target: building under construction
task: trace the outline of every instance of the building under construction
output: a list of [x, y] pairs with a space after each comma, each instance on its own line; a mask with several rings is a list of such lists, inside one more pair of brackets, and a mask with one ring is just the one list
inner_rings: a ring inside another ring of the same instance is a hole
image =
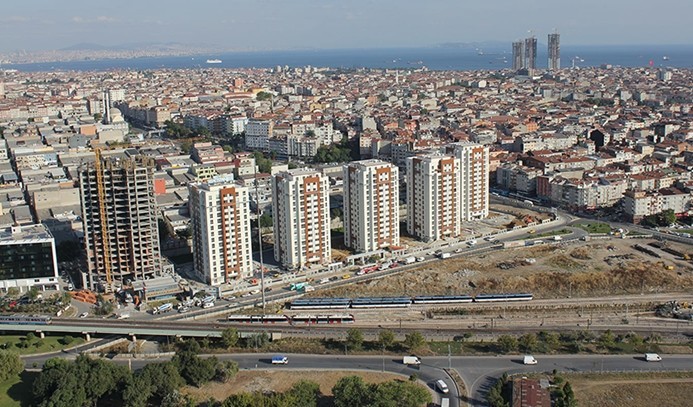
[[162, 270], [159, 242], [153, 179], [154, 163], [153, 159], [142, 157], [132, 159], [112, 158], [102, 158], [97, 149], [95, 162], [80, 167], [80, 188], [86, 250], [88, 267], [87, 284], [93, 290], [111, 291], [114, 285], [136, 280], [140, 280], [160, 274]]

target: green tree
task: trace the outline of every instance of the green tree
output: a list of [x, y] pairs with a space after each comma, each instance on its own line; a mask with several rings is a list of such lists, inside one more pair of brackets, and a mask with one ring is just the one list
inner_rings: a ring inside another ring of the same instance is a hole
[[112, 314], [114, 310], [114, 305], [110, 301], [102, 300], [98, 302], [95, 308], [95, 314], [98, 315], [104, 315], [104, 316]]
[[560, 339], [558, 334], [554, 332], [550, 332], [542, 331], [539, 334], [539, 339], [546, 344], [547, 347], [551, 349], [556, 349], [560, 344]]
[[32, 287], [28, 290], [27, 294], [28, 298], [33, 302], [38, 298], [39, 292], [38, 288], [36, 287]]
[[216, 367], [215, 380], [221, 382], [228, 382], [234, 379], [239, 370], [239, 365], [234, 361], [219, 361]]
[[597, 343], [598, 347], [603, 349], [606, 350], [611, 349], [615, 344], [615, 337], [612, 331], [610, 330], [606, 330], [599, 338]]
[[265, 157], [262, 152], [256, 151], [253, 153], [256, 163], [259, 172], [268, 174], [271, 173], [272, 164], [272, 160]]
[[19, 289], [16, 287], [11, 287], [7, 289], [7, 296], [10, 298], [16, 298], [20, 293]]
[[301, 380], [293, 385], [288, 392], [290, 396], [294, 399], [293, 401], [295, 406], [308, 407], [316, 407], [318, 399], [320, 395], [320, 388], [318, 384], [314, 382], [305, 380]]
[[351, 349], [357, 350], [361, 349], [364, 341], [363, 333], [360, 329], [356, 328], [350, 328], [347, 332], [346, 338], [346, 342], [347, 346]]
[[127, 384], [123, 393], [123, 398], [126, 402], [128, 407], [147, 407], [149, 400], [152, 395], [152, 390], [151, 386], [147, 380], [139, 376], [135, 376]]
[[198, 387], [208, 382], [214, 378], [216, 374], [217, 359], [214, 357], [204, 359], [199, 357], [194, 351], [188, 350], [184, 350], [177, 353], [173, 358], [173, 362], [177, 367], [181, 375], [188, 384]]
[[358, 376], [346, 376], [339, 380], [332, 389], [335, 407], [364, 407], [372, 405], [372, 394], [371, 390], [367, 384], [365, 384], [362, 378]]
[[221, 334], [221, 339], [223, 344], [227, 349], [230, 348], [235, 347], [238, 343], [239, 338], [237, 329], [233, 327], [230, 327], [223, 330]]
[[274, 96], [270, 93], [265, 91], [259, 91], [256, 96], [256, 100], [261, 101], [270, 101], [273, 97]]
[[24, 370], [24, 364], [19, 355], [15, 352], [7, 350], [0, 350], [0, 383], [5, 381], [12, 377], [16, 376]]
[[95, 113], [93, 116], [93, 117], [96, 122], [100, 122], [103, 118], [103, 115], [100, 113]]
[[269, 335], [265, 332], [261, 332], [254, 334], [250, 335], [246, 340], [246, 347], [258, 348], [262, 348], [269, 344]]
[[538, 342], [537, 337], [534, 333], [528, 333], [521, 336], [518, 341], [519, 347], [521, 351], [526, 352], [532, 352], [536, 350], [538, 346]]
[[421, 333], [417, 331], [412, 332], [405, 335], [404, 344], [409, 351], [414, 351], [419, 350], [424, 347], [426, 343], [425, 338]]
[[518, 340], [514, 336], [508, 335], [501, 335], [496, 339], [496, 344], [498, 348], [501, 352], [506, 353], [512, 352], [517, 350], [518, 346]]
[[431, 393], [412, 382], [404, 381], [390, 381], [379, 384], [375, 386], [373, 398], [375, 402], [373, 405], [380, 407], [418, 407], [422, 405], [426, 405], [432, 401]]
[[271, 216], [267, 213], [263, 213], [260, 218], [260, 227], [264, 228], [271, 227], [273, 224], [273, 220]]
[[378, 341], [381, 346], [385, 348], [389, 348], [393, 346], [395, 342], [395, 337], [394, 333], [390, 330], [381, 330], [378, 335]]
[[136, 376], [140, 377], [148, 383], [151, 389], [151, 393], [161, 398], [184, 385], [185, 383], [178, 370], [176, 365], [173, 362], [169, 361], [168, 362], [156, 363], [150, 363], [137, 372]]

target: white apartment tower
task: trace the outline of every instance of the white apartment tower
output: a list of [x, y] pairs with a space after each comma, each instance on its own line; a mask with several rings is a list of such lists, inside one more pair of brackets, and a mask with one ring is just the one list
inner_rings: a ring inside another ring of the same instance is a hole
[[407, 176], [407, 225], [408, 233], [425, 242], [432, 242], [443, 238], [459, 236], [461, 231], [460, 166], [460, 159], [453, 156], [437, 153], [428, 154], [410, 157], [406, 160]]
[[299, 269], [312, 264], [328, 264], [331, 260], [331, 248], [328, 179], [320, 172], [309, 169], [293, 169], [275, 174], [272, 179], [272, 190], [273, 200], [272, 205], [274, 221], [274, 253], [275, 259], [288, 269]]
[[399, 189], [398, 168], [390, 163], [374, 159], [351, 162], [343, 167], [344, 177], [344, 237], [345, 245], [359, 252], [369, 252], [392, 246], [399, 246], [400, 242], [399, 223]]
[[249, 197], [248, 188], [235, 184], [232, 176], [220, 176], [211, 179], [204, 183], [193, 184], [189, 186], [189, 204], [193, 230], [194, 266], [195, 272], [211, 285], [216, 286], [253, 276], [250, 222]]
[[490, 155], [488, 147], [483, 145], [470, 142], [460, 142], [447, 145], [445, 149], [447, 154], [451, 154], [460, 160], [460, 204], [461, 220], [468, 221], [482, 219], [488, 217], [489, 211], [489, 159]]

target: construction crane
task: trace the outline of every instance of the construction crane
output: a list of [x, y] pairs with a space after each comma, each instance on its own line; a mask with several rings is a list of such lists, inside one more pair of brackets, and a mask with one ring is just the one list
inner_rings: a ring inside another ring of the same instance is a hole
[[108, 235], [105, 201], [105, 187], [103, 179], [101, 156], [101, 151], [99, 147], [94, 148], [95, 154], [95, 166], [99, 207], [101, 226], [101, 230], [103, 250], [103, 262], [106, 278], [106, 291], [110, 293], [112, 285], [110, 249], [109, 233]]

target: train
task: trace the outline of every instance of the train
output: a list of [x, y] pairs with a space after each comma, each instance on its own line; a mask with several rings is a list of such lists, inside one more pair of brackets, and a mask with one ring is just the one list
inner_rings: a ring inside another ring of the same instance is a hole
[[348, 298], [305, 298], [297, 299], [287, 303], [287, 307], [293, 310], [328, 309], [363, 309], [386, 308], [400, 308], [409, 307], [413, 305], [432, 305], [430, 304], [451, 305], [478, 302], [502, 302], [529, 301], [533, 299], [533, 294], [529, 293], [509, 293], [507, 294], [479, 294], [475, 296], [463, 295], [437, 296], [393, 297], [363, 297], [350, 299]]
[[22, 315], [16, 314], [14, 315], [0, 315], [0, 324], [8, 324], [31, 325], [47, 325], [52, 323], [52, 319], [50, 316], [38, 315]]
[[350, 314], [335, 314], [331, 315], [296, 315], [292, 316], [286, 315], [229, 315], [226, 320], [231, 323], [248, 324], [278, 324], [301, 325], [326, 324], [334, 324], [351, 323], [355, 322], [354, 316]]

